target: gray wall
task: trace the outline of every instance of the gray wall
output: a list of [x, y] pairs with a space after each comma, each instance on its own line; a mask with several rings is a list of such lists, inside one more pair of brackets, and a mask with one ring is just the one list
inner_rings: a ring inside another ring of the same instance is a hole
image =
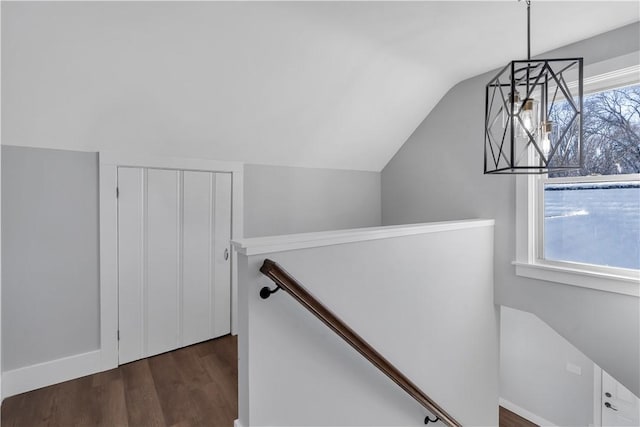
[[[502, 306], [500, 320], [500, 383], [501, 397], [559, 426], [587, 426], [593, 423], [594, 364], [591, 360], [533, 314]], [[567, 371], [567, 362], [581, 368], [581, 376]]]
[[[2, 146], [2, 283], [3, 287], [2, 310], [2, 370], [6, 371], [99, 348], [98, 162], [96, 153], [92, 153], [9, 146]], [[248, 165], [245, 170], [245, 236], [255, 236], [380, 225], [380, 173], [369, 172]]]
[[[640, 305], [637, 298], [622, 295], [528, 279], [516, 276], [511, 263], [515, 257], [515, 176], [483, 176], [483, 133], [485, 84], [495, 75], [494, 71], [464, 81], [452, 88], [382, 171], [382, 216], [384, 225], [424, 221], [431, 221], [482, 217], [495, 219], [495, 271], [496, 303], [505, 305], [534, 313], [636, 394], [640, 394]], [[640, 50], [640, 24], [636, 23], [546, 54], [550, 57], [584, 56], [586, 65]]]
[[97, 349], [99, 345], [99, 322], [98, 301], [99, 296], [98, 213], [98, 160], [96, 154], [44, 149], [36, 149], [2, 146], [2, 294], [3, 371]]
[[381, 203], [380, 172], [369, 172], [256, 165], [246, 165], [244, 178], [245, 216], [244, 231], [245, 237], [252, 237], [373, 226], [379, 226], [381, 222]]

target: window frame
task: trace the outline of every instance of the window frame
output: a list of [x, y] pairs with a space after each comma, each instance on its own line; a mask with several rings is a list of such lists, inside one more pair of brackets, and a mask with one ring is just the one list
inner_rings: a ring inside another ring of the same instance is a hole
[[[543, 258], [544, 242], [544, 183], [621, 181], [640, 179], [640, 174], [592, 176], [584, 177], [548, 178], [547, 174], [540, 175], [521, 175], [516, 177], [516, 259], [514, 263], [516, 275], [534, 279], [640, 297], [640, 270], [613, 267], [565, 261], [547, 260]], [[585, 68], [584, 91], [585, 95], [627, 85], [640, 83], [640, 51], [632, 54], [595, 64]]]

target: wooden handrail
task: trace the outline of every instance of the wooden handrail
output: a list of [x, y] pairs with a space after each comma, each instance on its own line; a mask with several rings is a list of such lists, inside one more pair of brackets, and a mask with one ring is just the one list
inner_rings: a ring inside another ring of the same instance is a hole
[[[259, 293], [264, 300], [279, 289], [283, 289], [302, 305], [342, 338], [364, 357], [386, 375], [425, 408], [445, 424], [452, 427], [461, 427], [461, 424], [436, 403], [369, 344], [353, 330], [305, 289], [300, 283], [275, 262], [269, 259], [265, 259], [260, 271], [276, 283], [278, 287], [274, 291], [264, 287]], [[426, 418], [425, 423], [437, 421]]]

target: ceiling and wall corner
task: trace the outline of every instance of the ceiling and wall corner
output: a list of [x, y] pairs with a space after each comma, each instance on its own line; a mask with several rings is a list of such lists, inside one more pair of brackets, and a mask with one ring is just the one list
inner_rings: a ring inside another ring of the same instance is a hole
[[[525, 7], [515, 1], [486, 2], [428, 1], [424, 2], [2, 2], [3, 20], [2, 32], [3, 144], [85, 151], [126, 151], [178, 157], [198, 157], [261, 164], [380, 171], [447, 91], [457, 82], [526, 55]], [[636, 2], [539, 2], [532, 7], [534, 55], [632, 22], [637, 18]]]

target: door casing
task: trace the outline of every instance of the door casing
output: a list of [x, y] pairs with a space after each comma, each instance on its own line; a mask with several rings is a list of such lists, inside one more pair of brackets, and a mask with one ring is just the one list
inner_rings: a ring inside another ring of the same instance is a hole
[[594, 421], [593, 426], [596, 427], [601, 427], [603, 424], [603, 415], [606, 408], [603, 408], [604, 398], [604, 391], [603, 389], [604, 385], [604, 381], [603, 376], [607, 374], [598, 366], [594, 364], [594, 383], [593, 416]]
[[[116, 191], [117, 185], [117, 167], [127, 167], [154, 168], [232, 173], [232, 209], [231, 240], [243, 238], [243, 176], [244, 168], [242, 163], [210, 160], [167, 157], [157, 157], [145, 155], [104, 152], [99, 152], [100, 223], [100, 356], [102, 369], [106, 370], [118, 367], [118, 343], [117, 339], [118, 323], [118, 247], [117, 243], [118, 219]], [[235, 335], [237, 330], [237, 255], [231, 252], [231, 333]]]

